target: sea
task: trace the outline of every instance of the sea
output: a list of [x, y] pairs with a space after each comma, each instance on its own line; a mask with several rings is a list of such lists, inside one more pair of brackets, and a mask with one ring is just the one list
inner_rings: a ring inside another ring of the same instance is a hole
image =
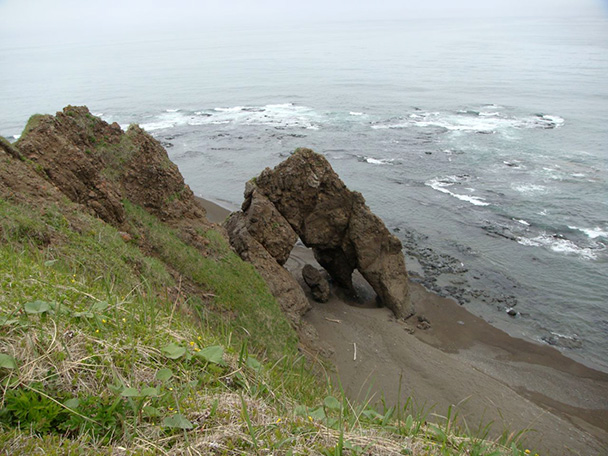
[[298, 147], [308, 147], [325, 156], [350, 189], [361, 192], [371, 208], [402, 241], [411, 277], [436, 293], [452, 297], [473, 313], [514, 336], [553, 346], [579, 361], [608, 373], [608, 16], [568, 18], [432, 19], [311, 22], [297, 26], [282, 24], [160, 30], [145, 34], [111, 34], [100, 40], [76, 39], [70, 42], [0, 43], [0, 135], [16, 141], [31, 114], [56, 112], [66, 105], [87, 105], [93, 113], [124, 128], [135, 122], [161, 141], [195, 193], [233, 210], [240, 206], [246, 181], [288, 157]]

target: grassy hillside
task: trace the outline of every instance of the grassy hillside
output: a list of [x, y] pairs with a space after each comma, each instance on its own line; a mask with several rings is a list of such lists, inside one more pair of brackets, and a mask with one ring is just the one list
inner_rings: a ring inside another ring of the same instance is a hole
[[[519, 455], [525, 453], [513, 443], [519, 435], [505, 435], [501, 442], [485, 441], [486, 428], [475, 432], [461, 428], [448, 410], [444, 417], [413, 409], [405, 398], [402, 407], [375, 410], [368, 404], [350, 404], [326, 378], [323, 364], [301, 356], [296, 335], [257, 271], [231, 251], [220, 229], [198, 226], [196, 235], [204, 250], [185, 241], [184, 234], [128, 200], [121, 201], [126, 218], [119, 229], [97, 218], [91, 211], [61, 195], [35, 164], [2, 152], [0, 176], [0, 454], [300, 454]], [[29, 178], [28, 186], [15, 190]]]

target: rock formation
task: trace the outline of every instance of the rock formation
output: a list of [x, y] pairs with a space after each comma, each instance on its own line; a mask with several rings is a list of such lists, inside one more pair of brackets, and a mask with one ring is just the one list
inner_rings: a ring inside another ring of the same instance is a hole
[[180, 229], [181, 235], [196, 244], [196, 226], [207, 224], [204, 209], [199, 205], [190, 189], [185, 183], [176, 165], [169, 160], [167, 153], [157, 141], [135, 124], [124, 133], [117, 123], [109, 124], [92, 115], [86, 107], [68, 106], [54, 116], [48, 115], [36, 115], [31, 118], [22, 135], [15, 145], [21, 157], [34, 163], [39, 171], [43, 175], [71, 200], [88, 208], [105, 221], [120, 228], [126, 220], [123, 199], [139, 205], [162, 220]]
[[[383, 304], [390, 308], [398, 318], [407, 318], [414, 313], [409, 294], [408, 279], [400, 241], [390, 233], [381, 220], [370, 211], [360, 193], [350, 191], [339, 178], [325, 158], [309, 149], [297, 149], [293, 155], [272, 170], [267, 168], [258, 177], [247, 183], [241, 211], [233, 214], [226, 225], [232, 244], [243, 259], [250, 261], [260, 269], [253, 256], [262, 256], [258, 248], [263, 248], [279, 267], [285, 262], [298, 236], [304, 244], [312, 249], [319, 264], [326, 269], [336, 284], [352, 290], [352, 273], [356, 268], [374, 289]], [[265, 262], [261, 269], [268, 268], [266, 255]], [[303, 312], [307, 306], [299, 305]]]
[[313, 298], [318, 302], [323, 303], [329, 301], [330, 292], [330, 288], [327, 281], [316, 268], [309, 264], [306, 264], [302, 270], [302, 276], [306, 284], [310, 287]]
[[230, 242], [232, 246], [242, 259], [253, 264], [258, 272], [266, 282], [284, 312], [296, 328], [300, 329], [301, 324], [300, 317], [310, 308], [310, 304], [298, 282], [293, 277], [269, 252], [262, 243], [255, 238], [248, 229], [251, 221], [242, 212], [232, 214], [225, 223], [225, 227], [230, 237]]

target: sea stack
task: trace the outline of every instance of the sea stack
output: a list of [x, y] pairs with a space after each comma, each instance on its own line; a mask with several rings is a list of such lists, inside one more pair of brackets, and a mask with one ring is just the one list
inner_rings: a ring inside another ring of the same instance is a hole
[[325, 158], [309, 149], [300, 148], [273, 169], [267, 168], [257, 177], [247, 183], [241, 210], [232, 214], [226, 225], [232, 244], [244, 260], [253, 260], [242, 239], [252, 237], [279, 265], [283, 265], [298, 237], [313, 250], [316, 259], [337, 285], [352, 290], [352, 273], [356, 268], [373, 288], [382, 304], [391, 309], [398, 318], [407, 318], [414, 314], [401, 242], [389, 232], [382, 220], [372, 213], [361, 194], [348, 189]]

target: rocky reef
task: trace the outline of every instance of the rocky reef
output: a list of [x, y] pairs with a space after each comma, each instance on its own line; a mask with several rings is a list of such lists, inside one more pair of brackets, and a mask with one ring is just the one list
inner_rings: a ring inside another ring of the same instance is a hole
[[298, 237], [313, 250], [316, 259], [338, 286], [352, 290], [352, 273], [356, 268], [375, 291], [381, 303], [391, 309], [398, 318], [407, 318], [414, 313], [409, 291], [408, 279], [401, 243], [370, 210], [361, 194], [348, 189], [325, 158], [309, 149], [297, 149], [290, 157], [273, 169], [266, 168], [260, 175], [247, 183], [241, 211], [233, 213], [225, 225], [233, 246], [243, 259], [254, 264], [260, 273], [279, 294], [274, 294], [287, 312], [301, 314], [307, 310], [309, 305], [301, 289], [293, 277], [285, 275], [283, 266]]

